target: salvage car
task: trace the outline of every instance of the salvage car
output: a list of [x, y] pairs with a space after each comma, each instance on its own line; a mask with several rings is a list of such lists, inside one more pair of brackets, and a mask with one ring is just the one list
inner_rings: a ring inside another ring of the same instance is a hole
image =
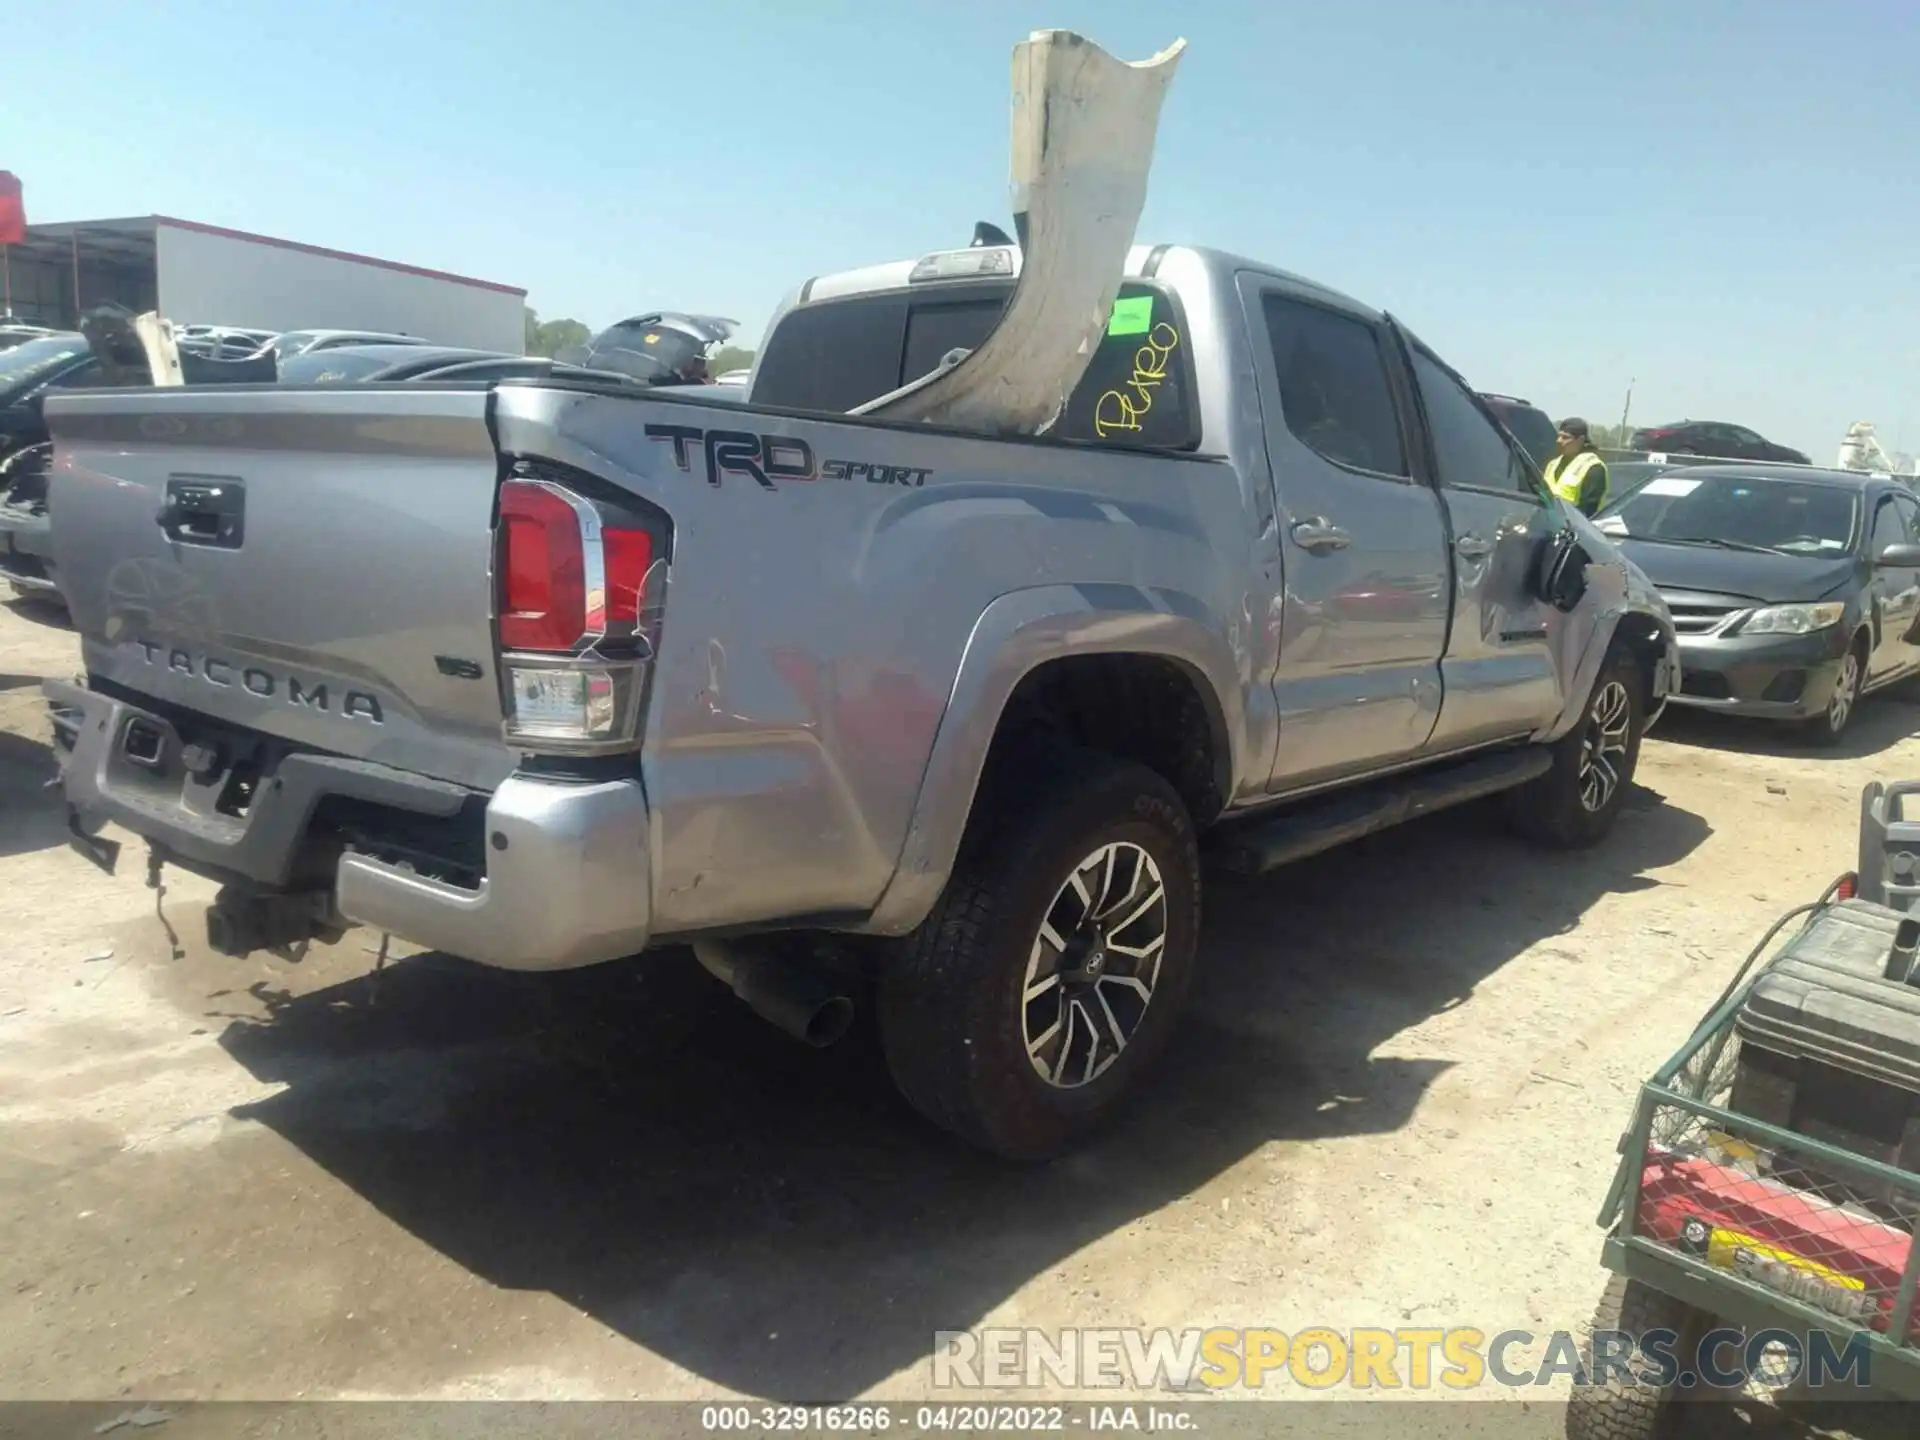
[[643, 383], [665, 385], [707, 382], [711, 376], [711, 362], [737, 330], [737, 322], [720, 317], [663, 311], [634, 316], [614, 323], [591, 337], [585, 344], [561, 349], [559, 359], [572, 365], [624, 374]]
[[271, 352], [280, 362], [316, 350], [365, 345], [421, 345], [429, 343], [417, 337], [391, 333], [345, 330], [302, 330], [284, 332], [271, 340], [262, 350]]
[[1719, 422], [1684, 420], [1635, 430], [1629, 440], [1629, 448], [1640, 452], [1706, 456], [1723, 459], [1787, 463], [1809, 465], [1812, 461], [1805, 453], [1770, 441], [1747, 427]]
[[0, 352], [8, 351], [31, 340], [43, 338], [61, 333], [50, 328], [23, 324], [0, 319]]
[[84, 335], [77, 332], [52, 332], [0, 353], [0, 463], [17, 452], [48, 440], [41, 406], [47, 388], [54, 383], [83, 382], [99, 369]]
[[[403, 397], [356, 388], [98, 393], [51, 402], [61, 470], [98, 482], [54, 489], [55, 551], [85, 647], [88, 682], [49, 687], [74, 746], [64, 784], [87, 836], [112, 819], [228, 886], [208, 923], [216, 949], [292, 943], [353, 920], [496, 966], [559, 969], [687, 938], [766, 1015], [814, 1039], [839, 1027], [850, 981], [814, 967], [813, 949], [728, 938], [745, 929], [872, 938], [880, 1022], [902, 1091], [940, 1124], [1003, 1154], [1049, 1154], [1113, 1107], [1166, 1037], [1196, 962], [1200, 833], [1228, 865], [1253, 872], [1458, 799], [1504, 791], [1527, 832], [1564, 845], [1596, 842], [1619, 814], [1643, 734], [1677, 674], [1665, 606], [1600, 535], [1551, 497], [1470, 389], [1409, 331], [1378, 312], [1268, 267], [1198, 249], [1141, 247], [1116, 305], [1125, 322], [1100, 346], [1051, 439], [982, 439], [797, 411], [850, 409], [994, 327], [1019, 268], [922, 285], [910, 260], [788, 306], [774, 322], [748, 403], [715, 408], [700, 386], [665, 390], [554, 380]], [[1578, 537], [1585, 594], [1561, 611], [1540, 563], [1559, 535]], [[748, 556], [781, 603], [743, 608], [738, 574]], [[226, 618], [215, 643], [181, 605], [216, 605]], [[176, 440], [152, 423], [189, 411], [205, 423]]]
[[50, 525], [47, 519], [46, 477], [52, 458], [52, 444], [45, 442], [24, 447], [0, 461], [0, 572], [15, 597], [60, 601], [53, 570]]
[[467, 348], [408, 344], [367, 344], [317, 348], [279, 359], [277, 372], [280, 383], [303, 384], [331, 384], [363, 380], [400, 380], [463, 362], [505, 358], [498, 352]]
[[276, 338], [276, 332], [217, 325], [194, 324], [175, 327], [175, 342], [183, 349], [194, 350], [211, 358], [223, 360], [238, 360], [258, 353]]
[[629, 378], [612, 372], [587, 370], [544, 357], [426, 346], [369, 346], [307, 352], [279, 366], [279, 382], [293, 384], [334, 384], [346, 382], [493, 382], [499, 380], [573, 375], [623, 383]]
[[1851, 726], [1861, 698], [1910, 677], [1920, 664], [1920, 500], [1894, 478], [1795, 466], [1719, 465], [1690, 467], [1657, 475], [1604, 509], [1596, 521], [1659, 587], [1672, 613], [1681, 651], [1684, 682], [1675, 704], [1794, 724], [1816, 743], [1836, 744]]
[[1159, 95], [1180, 49], [1128, 66], [1067, 32], [1040, 31], [1015, 53], [1017, 244], [981, 244], [807, 281], [779, 309], [743, 402], [715, 390], [554, 377], [471, 387], [355, 385], [87, 392], [52, 399], [54, 550], [84, 651], [84, 679], [48, 683], [74, 848], [111, 871], [117, 825], [146, 841], [150, 876], [178, 863], [219, 881], [206, 936], [216, 953], [288, 952], [359, 924], [494, 967], [555, 971], [682, 943], [759, 1015], [812, 1044], [843, 1034], [856, 998], [871, 999], [890, 1073], [912, 1106], [973, 1145], [1021, 1160], [1053, 1155], [1129, 1104], [1172, 1036], [1198, 963], [1203, 849], [1226, 869], [1253, 874], [1448, 805], [1499, 794], [1514, 825], [1544, 846], [1596, 845], [1623, 811], [1643, 735], [1678, 682], [1678, 649], [1665, 603], [1608, 539], [1555, 497], [1464, 380], [1391, 316], [1269, 265], [1205, 249], [1133, 244]]
[[1495, 416], [1514, 437], [1536, 465], [1543, 467], [1556, 455], [1556, 424], [1541, 409], [1522, 398], [1483, 392], [1481, 397]]

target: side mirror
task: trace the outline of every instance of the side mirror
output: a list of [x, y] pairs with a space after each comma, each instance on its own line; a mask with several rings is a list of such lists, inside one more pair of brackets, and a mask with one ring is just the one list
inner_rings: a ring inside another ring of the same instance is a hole
[[1884, 547], [1875, 559], [1875, 566], [1893, 568], [1920, 568], [1920, 545], [1908, 543], [1898, 543]]
[[1541, 598], [1558, 610], [1569, 613], [1577, 608], [1586, 591], [1586, 570], [1592, 559], [1570, 528], [1556, 532], [1546, 543], [1541, 558], [1537, 579], [1538, 592]]

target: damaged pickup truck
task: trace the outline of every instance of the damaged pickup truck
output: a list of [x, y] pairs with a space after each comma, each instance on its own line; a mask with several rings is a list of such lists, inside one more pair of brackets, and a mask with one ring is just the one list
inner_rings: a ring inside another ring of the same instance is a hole
[[1199, 960], [1203, 856], [1254, 873], [1448, 804], [1501, 792], [1522, 831], [1557, 846], [1596, 843], [1618, 816], [1644, 732], [1678, 684], [1674, 629], [1658, 595], [1606, 539], [1553, 497], [1468, 385], [1395, 319], [1267, 265], [1205, 250], [1131, 244], [1140, 196], [1097, 197], [1123, 223], [1108, 273], [1087, 278], [1052, 246], [1102, 246], [1048, 210], [1049, 166], [1076, 144], [1073, 107], [1060, 103], [1032, 160], [1020, 237], [809, 281], [774, 318], [744, 404], [578, 381], [97, 391], [52, 399], [54, 543], [85, 652], [85, 679], [49, 684], [77, 847], [111, 867], [110, 821], [147, 840], [151, 865], [181, 865], [224, 882], [207, 924], [216, 950], [292, 947], [358, 923], [491, 966], [558, 970], [686, 942], [759, 1013], [816, 1044], [844, 1030], [852, 997], [869, 995], [896, 1083], [919, 1111], [972, 1143], [1013, 1158], [1053, 1155], [1116, 1109], [1167, 1044]]

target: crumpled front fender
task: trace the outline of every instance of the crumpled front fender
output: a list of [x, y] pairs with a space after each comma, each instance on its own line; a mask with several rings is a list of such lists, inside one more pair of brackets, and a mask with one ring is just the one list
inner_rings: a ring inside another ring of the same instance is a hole
[[1645, 573], [1585, 517], [1568, 509], [1574, 531], [1591, 560], [1586, 570], [1586, 591], [1575, 610], [1564, 617], [1555, 639], [1557, 669], [1566, 678], [1561, 713], [1537, 738], [1548, 742], [1564, 736], [1580, 720], [1621, 623], [1629, 616], [1643, 616], [1656, 628], [1661, 651], [1652, 670], [1646, 725], [1650, 729], [1681, 685], [1681, 658], [1669, 607]]

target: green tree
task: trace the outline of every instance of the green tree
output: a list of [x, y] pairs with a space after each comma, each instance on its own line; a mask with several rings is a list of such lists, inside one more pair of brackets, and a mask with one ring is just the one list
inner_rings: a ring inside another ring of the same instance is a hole
[[592, 337], [588, 327], [581, 322], [568, 318], [542, 322], [533, 307], [525, 307], [525, 350], [530, 355], [551, 357], [569, 346], [584, 344]]
[[711, 373], [716, 376], [730, 371], [749, 369], [754, 361], [755, 351], [728, 345], [723, 347], [715, 353], [709, 363]]

